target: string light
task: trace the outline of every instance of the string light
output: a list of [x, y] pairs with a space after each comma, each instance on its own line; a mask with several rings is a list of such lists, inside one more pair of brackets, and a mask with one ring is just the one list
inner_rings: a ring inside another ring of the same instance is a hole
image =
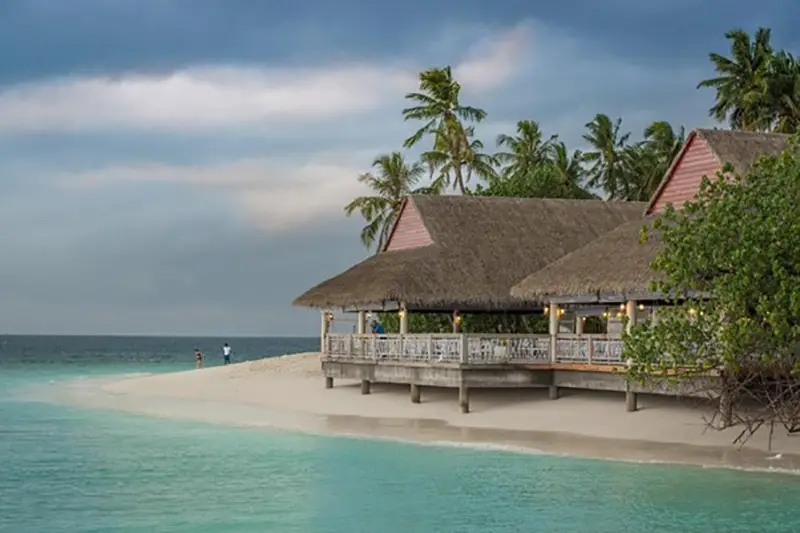
[[638, 310], [643, 311], [645, 308], [644, 304], [640, 303], [637, 307]]

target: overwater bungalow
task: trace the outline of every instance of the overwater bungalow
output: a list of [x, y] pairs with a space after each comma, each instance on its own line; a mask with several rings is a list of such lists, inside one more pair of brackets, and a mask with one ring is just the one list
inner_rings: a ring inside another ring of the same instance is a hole
[[[691, 132], [649, 203], [455, 196], [412, 196], [406, 199], [386, 245], [377, 254], [310, 289], [293, 303], [320, 309], [322, 365], [328, 387], [333, 387], [334, 379], [360, 380], [363, 394], [368, 394], [372, 383], [409, 383], [412, 401], [420, 402], [422, 386], [457, 387], [462, 411], [469, 412], [469, 389], [479, 387], [548, 387], [552, 399], [558, 398], [559, 388], [625, 391], [627, 410], [635, 411], [638, 392], [692, 395], [698, 393], [690, 382], [677, 390], [631, 383], [624, 377], [625, 363], [620, 336], [624, 316], [630, 326], [643, 319], [657, 319], [657, 307], [666, 304], [664, 296], [647, 291], [654, 274], [649, 267], [659, 247], [657, 239], [639, 244], [640, 228], [669, 203], [678, 206], [694, 196], [704, 175], [713, 175], [729, 162], [737, 173], [744, 173], [759, 155], [778, 153], [787, 147], [788, 135], [698, 129]], [[548, 335], [469, 333], [459, 332], [460, 312], [524, 313], [541, 312], [549, 314]], [[453, 332], [408, 333], [408, 313], [452, 312]], [[366, 334], [366, 316], [379, 311], [398, 312], [399, 333], [382, 335]], [[334, 334], [327, 329], [333, 309], [358, 314], [356, 334]], [[584, 334], [583, 326], [588, 315], [602, 317], [607, 331], [601, 334]]]

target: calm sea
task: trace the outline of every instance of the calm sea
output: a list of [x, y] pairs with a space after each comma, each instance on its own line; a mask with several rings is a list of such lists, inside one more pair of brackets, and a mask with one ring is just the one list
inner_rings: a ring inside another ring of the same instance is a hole
[[116, 412], [73, 408], [41, 401], [18, 391], [57, 385], [62, 381], [110, 374], [171, 371], [192, 367], [194, 347], [206, 352], [209, 364], [220, 364], [219, 346], [228, 340], [240, 359], [316, 349], [317, 339], [216, 339], [104, 337], [0, 337], [0, 531], [4, 533], [118, 533], [421, 532], [674, 533], [800, 532], [800, 476], [756, 473], [674, 466], [629, 464], [449, 447], [439, 447], [179, 422]]

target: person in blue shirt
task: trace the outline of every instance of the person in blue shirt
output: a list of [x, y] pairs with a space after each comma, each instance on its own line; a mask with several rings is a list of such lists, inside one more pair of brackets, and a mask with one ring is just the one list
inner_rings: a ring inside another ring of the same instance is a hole
[[384, 334], [385, 332], [383, 327], [377, 320], [373, 320], [371, 326], [373, 335], [374, 334]]

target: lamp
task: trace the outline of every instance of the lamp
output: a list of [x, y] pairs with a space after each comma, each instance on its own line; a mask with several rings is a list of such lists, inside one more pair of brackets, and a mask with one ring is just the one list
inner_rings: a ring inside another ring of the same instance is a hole
[[626, 305], [623, 303], [621, 303], [619, 307], [620, 310], [623, 311], [625, 310]]
[[544, 306], [543, 311], [544, 314], [548, 314], [549, 312], [549, 306]]
[[407, 312], [403, 309], [401, 309], [398, 311], [398, 315], [400, 319], [403, 319], [405, 317], [406, 313]]
[[640, 303], [637, 307], [638, 310], [643, 311], [645, 308], [644, 304]]
[[462, 316], [458, 314], [456, 314], [453, 319], [456, 324], [460, 324], [462, 321]]

